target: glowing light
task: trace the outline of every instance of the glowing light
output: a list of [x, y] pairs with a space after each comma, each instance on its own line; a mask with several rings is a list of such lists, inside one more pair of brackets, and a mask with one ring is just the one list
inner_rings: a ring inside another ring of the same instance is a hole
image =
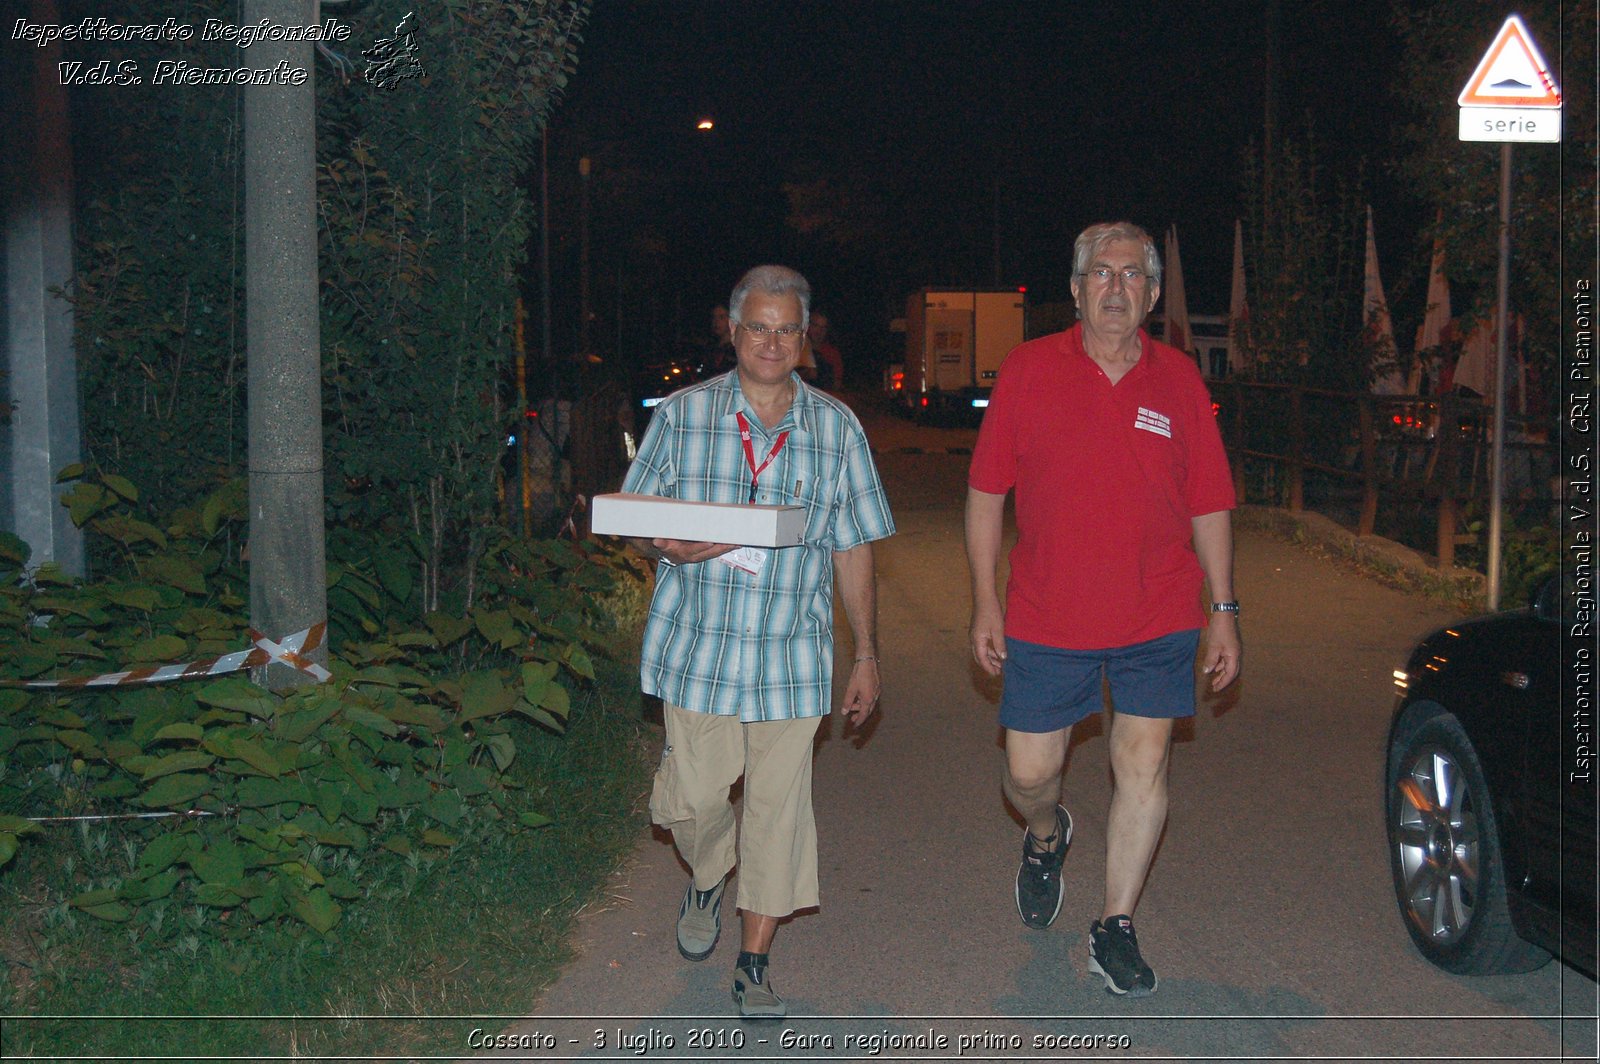
[[696, 129], [703, 132], [714, 130], [714, 121], [709, 117], [703, 117], [696, 123]]

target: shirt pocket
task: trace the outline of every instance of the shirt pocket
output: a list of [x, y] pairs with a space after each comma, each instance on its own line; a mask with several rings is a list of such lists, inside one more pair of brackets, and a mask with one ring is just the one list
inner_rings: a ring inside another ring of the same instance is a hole
[[1128, 432], [1131, 448], [1152, 506], [1158, 506], [1185, 517], [1184, 488], [1187, 478], [1188, 460], [1185, 434], [1179, 421], [1149, 408], [1141, 407], [1133, 413]]
[[815, 544], [824, 545], [832, 542], [832, 530], [829, 523], [836, 483], [833, 478], [824, 476], [818, 452], [811, 448], [796, 448], [785, 468], [782, 488], [784, 504], [804, 507], [806, 514], [804, 542], [809, 545]]

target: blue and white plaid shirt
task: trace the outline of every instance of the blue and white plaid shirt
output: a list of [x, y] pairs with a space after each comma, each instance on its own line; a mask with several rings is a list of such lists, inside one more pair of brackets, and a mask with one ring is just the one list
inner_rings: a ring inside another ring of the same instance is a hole
[[750, 500], [751, 477], [735, 414], [745, 412], [758, 466], [783, 430], [791, 431], [786, 444], [759, 478], [758, 504], [803, 505], [808, 513], [802, 545], [771, 550], [759, 576], [735, 569], [718, 561], [660, 568], [643, 639], [641, 675], [643, 690], [682, 708], [756, 722], [820, 716], [830, 711], [833, 656], [833, 554], [891, 535], [895, 528], [864, 432], [856, 416], [838, 400], [809, 388], [795, 376], [796, 395], [787, 416], [769, 432], [746, 402], [734, 371], [675, 393], [657, 407], [622, 490], [694, 501], [747, 504]]

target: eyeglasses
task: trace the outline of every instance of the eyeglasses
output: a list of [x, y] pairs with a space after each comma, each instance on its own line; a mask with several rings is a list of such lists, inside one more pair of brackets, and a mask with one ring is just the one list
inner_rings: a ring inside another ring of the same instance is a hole
[[736, 327], [747, 332], [758, 342], [763, 342], [769, 337], [775, 337], [781, 343], [793, 342], [804, 334], [804, 329], [796, 325], [788, 325], [773, 327], [760, 323], [741, 323]]
[[1144, 285], [1149, 278], [1148, 274], [1139, 269], [1130, 267], [1118, 270], [1103, 266], [1090, 269], [1079, 275], [1088, 278], [1096, 284], [1105, 285], [1109, 284], [1113, 277], [1120, 278], [1126, 287], [1135, 288]]

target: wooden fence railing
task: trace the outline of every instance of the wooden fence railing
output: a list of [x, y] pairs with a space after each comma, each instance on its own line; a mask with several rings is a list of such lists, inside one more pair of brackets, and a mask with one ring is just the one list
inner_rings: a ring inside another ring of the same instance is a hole
[[[1240, 502], [1248, 501], [1249, 469], [1265, 462], [1285, 477], [1281, 498], [1292, 512], [1306, 508], [1308, 483], [1317, 482], [1323, 498], [1316, 501], [1353, 505], [1357, 534], [1372, 535], [1384, 500], [1429, 506], [1435, 518], [1434, 554], [1441, 569], [1453, 565], [1456, 544], [1476, 538], [1459, 534], [1458, 523], [1468, 501], [1489, 499], [1492, 410], [1481, 401], [1453, 395], [1441, 397], [1387, 396], [1257, 382], [1211, 381], [1211, 387]], [[1542, 422], [1512, 416], [1505, 433], [1505, 497], [1509, 502], [1552, 501], [1559, 458]]]

